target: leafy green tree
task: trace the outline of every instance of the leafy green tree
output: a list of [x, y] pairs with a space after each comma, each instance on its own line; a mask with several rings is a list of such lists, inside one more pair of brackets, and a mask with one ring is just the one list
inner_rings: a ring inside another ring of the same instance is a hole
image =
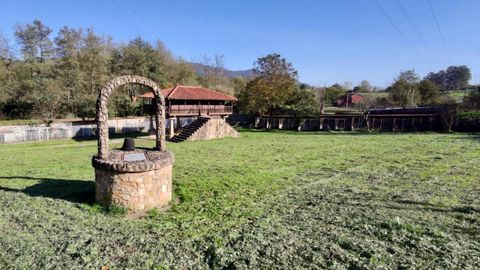
[[451, 90], [464, 89], [468, 87], [468, 83], [471, 78], [471, 74], [470, 69], [466, 66], [451, 66], [447, 68], [446, 72], [447, 80], [447, 84], [448, 90]]
[[389, 92], [389, 98], [397, 105], [403, 107], [411, 106], [415, 106], [418, 93], [416, 92], [419, 80], [419, 76], [415, 72], [414, 70], [407, 70], [401, 72], [392, 86], [388, 87], [386, 91]]
[[10, 95], [11, 79], [11, 67], [13, 59], [13, 54], [11, 51], [8, 40], [4, 37], [2, 33], [0, 33], [0, 118], [3, 114], [3, 108], [7, 103], [9, 99]]
[[154, 48], [159, 60], [162, 65], [162, 71], [166, 78], [166, 83], [163, 87], [169, 87], [174, 86], [178, 84], [189, 85], [197, 85], [198, 83], [196, 79], [197, 76], [194, 69], [192, 65], [186, 61], [180, 58], [175, 58], [165, 45], [159, 40], [157, 40]]
[[63, 114], [63, 107], [62, 105], [64, 98], [63, 92], [61, 91], [59, 82], [53, 79], [46, 79], [41, 81], [42, 94], [34, 98], [33, 116], [44, 121], [45, 123], [49, 124]]
[[334, 84], [329, 87], [325, 88], [324, 97], [325, 103], [327, 106], [331, 106], [336, 105], [337, 100], [342, 96], [346, 94], [346, 90], [339, 84]]
[[133, 74], [144, 76], [153, 80], [159, 83], [163, 86], [167, 85], [167, 81], [164, 63], [162, 60], [161, 56], [150, 43], [142, 39], [140, 36], [131, 41], [125, 46], [121, 47], [114, 52], [112, 63], [113, 72], [118, 75]]
[[407, 83], [412, 85], [419, 82], [419, 77], [415, 72], [415, 70], [404, 70], [406, 71], [401, 71], [398, 77], [397, 76], [397, 80], [402, 80]]
[[271, 54], [257, 59], [253, 70], [255, 75], [254, 79], [247, 83], [246, 88], [240, 95], [241, 102], [244, 110], [248, 112], [261, 115], [268, 114], [272, 117], [276, 109], [283, 109], [286, 103], [295, 92], [298, 73], [289, 62], [278, 54]]
[[77, 108], [75, 113], [77, 117], [81, 118], [84, 121], [88, 119], [92, 119], [95, 118], [96, 114], [96, 102], [97, 96], [93, 95], [90, 95], [86, 94], [80, 99], [76, 102]]
[[480, 111], [480, 86], [477, 87], [477, 88], [466, 96], [464, 97], [463, 104], [463, 109], [466, 110], [471, 110]]
[[427, 80], [433, 83], [442, 90], [445, 91], [448, 89], [448, 85], [446, 72], [443, 70], [438, 71], [440, 72], [431, 72], [426, 75], [428, 76], [425, 76], [424, 80]]
[[357, 93], [367, 93], [372, 92], [374, 88], [372, 86], [367, 80], [362, 80], [360, 84], [360, 85], [354, 87], [353, 91]]
[[422, 80], [418, 85], [418, 90], [420, 101], [421, 106], [426, 106], [433, 105], [437, 103], [439, 99], [440, 93], [439, 89], [435, 84], [428, 80]]
[[32, 24], [22, 25], [17, 25], [15, 33], [17, 40], [20, 44], [24, 61], [15, 71], [15, 79], [20, 82], [16, 91], [16, 98], [15, 102], [20, 110], [25, 113], [25, 117], [32, 115], [38, 116], [47, 121], [51, 121], [51, 117], [57, 117], [58, 115], [61, 102], [51, 97], [62, 98], [62, 91], [54, 79], [53, 59], [51, 57], [53, 53], [53, 49], [52, 42], [49, 36], [52, 31], [51, 29], [38, 20], [34, 20]]
[[[129, 42], [127, 45], [114, 49], [111, 65], [113, 73], [117, 75], [135, 74], [149, 78], [159, 83], [160, 87], [164, 87], [168, 86], [167, 74], [166, 57], [165, 52], [155, 48], [148, 42], [139, 37], [137, 37]], [[122, 91], [116, 91], [112, 97], [111, 103], [116, 105], [117, 116], [125, 116], [131, 114], [136, 114], [139, 112], [138, 107], [139, 105], [131, 101], [129, 96], [131, 91], [140, 92], [148, 91], [147, 89], [137, 86], [128, 86], [131, 90], [125, 89]]]
[[246, 80], [242, 77], [235, 77], [231, 79], [231, 82], [233, 86], [234, 91], [234, 95], [238, 97], [242, 91], [244, 91], [246, 88], [247, 84]]
[[470, 70], [467, 66], [464, 65], [460, 66], [450, 66], [445, 70], [441, 70], [437, 72], [430, 72], [424, 79], [430, 81], [435, 84], [443, 90], [451, 90], [464, 89], [468, 87], [468, 83], [471, 78], [471, 74]]
[[290, 99], [287, 103], [287, 106], [293, 111], [296, 116], [314, 116], [320, 113], [320, 103], [311, 89], [301, 88], [297, 88], [293, 93]]
[[396, 105], [403, 107], [407, 107], [408, 104], [410, 104], [411, 99], [410, 99], [412, 91], [411, 90], [412, 86], [413, 85], [404, 80], [396, 80], [393, 85], [387, 88], [386, 90], [389, 94], [389, 99], [393, 101]]

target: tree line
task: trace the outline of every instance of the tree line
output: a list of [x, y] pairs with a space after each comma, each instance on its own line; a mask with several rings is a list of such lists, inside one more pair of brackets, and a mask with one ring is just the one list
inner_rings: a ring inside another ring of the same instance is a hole
[[[11, 44], [0, 33], [0, 118], [36, 118], [48, 121], [58, 118], [70, 117], [91, 118], [95, 116], [95, 104], [98, 92], [106, 82], [116, 76], [130, 74], [145, 76], [157, 82], [163, 89], [177, 84], [200, 85], [213, 88], [233, 95], [236, 82], [241, 79], [231, 80], [222, 75], [223, 63], [223, 56], [216, 56], [213, 64], [207, 55], [204, 60], [204, 74], [197, 74], [192, 64], [178, 57], [174, 57], [160, 40], [153, 44], [138, 37], [125, 44], [117, 44], [109, 37], [97, 35], [92, 28], [81, 28], [75, 29], [64, 25], [52, 39], [53, 30], [39, 20], [35, 20], [31, 23], [16, 25], [14, 29], [15, 43], [19, 49], [18, 53], [13, 50]], [[139, 104], [133, 103], [130, 99], [131, 92], [146, 91], [132, 86], [121, 89], [113, 95], [109, 103], [109, 113], [113, 116], [124, 116], [140, 113]]]
[[[311, 116], [323, 113], [326, 107], [336, 105], [337, 100], [349, 91], [355, 93], [385, 93], [381, 95], [367, 95], [357, 108], [363, 110], [375, 107], [398, 107], [431, 106], [451, 104], [452, 100], [446, 94], [449, 90], [467, 88], [471, 75], [469, 68], [465, 66], [451, 66], [444, 70], [430, 73], [422, 79], [412, 70], [402, 71], [390, 86], [384, 89], [372, 86], [366, 79], [355, 86], [348, 82], [341, 84], [337, 83], [327, 87], [317, 87], [299, 82], [297, 69], [282, 56], [274, 53], [258, 58], [253, 67], [253, 76], [248, 78], [241, 77], [227, 78], [224, 73], [224, 57], [217, 55], [212, 58], [205, 55], [202, 64], [193, 64], [178, 57], [174, 57], [160, 40], [153, 44], [138, 37], [125, 44], [117, 44], [109, 37], [97, 35], [92, 29], [62, 27], [55, 37], [51, 38], [53, 30], [38, 20], [34, 20], [31, 24], [16, 25], [14, 30], [15, 40], [19, 48], [19, 53], [15, 53], [5, 38], [0, 34], [0, 118], [36, 118], [48, 121], [58, 118], [75, 117], [86, 119], [95, 117], [95, 104], [98, 92], [107, 81], [116, 76], [130, 74], [145, 76], [157, 82], [163, 89], [177, 84], [200, 85], [238, 97], [237, 112], [258, 115], [271, 115], [286, 114], [298, 116]], [[118, 90], [111, 98], [109, 104], [109, 113], [113, 116], [137, 115], [142, 113], [138, 103], [132, 102], [130, 95], [147, 90], [134, 85]], [[465, 106], [476, 107], [476, 90], [464, 99]]]
[[[438, 72], [430, 72], [423, 79], [413, 70], [407, 70], [400, 72], [391, 85], [384, 89], [371, 85], [368, 80], [362, 80], [359, 84], [354, 86], [351, 82], [336, 83], [326, 87], [317, 87], [297, 82], [298, 73], [291, 64], [279, 55], [272, 54], [259, 59], [254, 70], [257, 78], [247, 83], [240, 95], [240, 109], [245, 112], [257, 114], [276, 114], [290, 110], [290, 114], [296, 114], [305, 116], [323, 113], [327, 107], [337, 106], [337, 102], [349, 92], [359, 94], [364, 97], [362, 101], [353, 105], [353, 109], [366, 110], [373, 108], [398, 107], [441, 106], [458, 106], [463, 110], [469, 110], [475, 107], [475, 102], [478, 91], [478, 86], [472, 86], [468, 84], [471, 77], [470, 69], [465, 66], [452, 66]], [[460, 104], [449, 95], [450, 90], [466, 90], [464, 100]]]

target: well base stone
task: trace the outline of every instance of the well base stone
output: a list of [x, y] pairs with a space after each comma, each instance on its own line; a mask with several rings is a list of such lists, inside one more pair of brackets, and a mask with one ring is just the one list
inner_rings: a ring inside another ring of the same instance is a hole
[[103, 206], [108, 207], [112, 205], [120, 206], [126, 208], [131, 212], [147, 211], [153, 208], [161, 208], [168, 205], [172, 198], [172, 174], [173, 154], [162, 157], [162, 163], [156, 162], [155, 166], [144, 166], [150, 169], [145, 171], [134, 170], [134, 171], [112, 169], [112, 166], [99, 166], [94, 163], [95, 171], [95, 185], [96, 191], [95, 193], [96, 201]]

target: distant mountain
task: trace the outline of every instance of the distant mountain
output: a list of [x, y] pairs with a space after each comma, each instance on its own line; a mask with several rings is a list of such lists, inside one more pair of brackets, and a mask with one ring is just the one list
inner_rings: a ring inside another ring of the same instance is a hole
[[[238, 70], [234, 71], [224, 68], [222, 68], [222, 73], [228, 78], [240, 77], [249, 78], [253, 77], [253, 70], [249, 69], [245, 70]], [[193, 67], [197, 75], [203, 75], [203, 70], [205, 69], [205, 65], [198, 63], [190, 63]], [[214, 67], [210, 67], [208, 68], [212, 68]]]

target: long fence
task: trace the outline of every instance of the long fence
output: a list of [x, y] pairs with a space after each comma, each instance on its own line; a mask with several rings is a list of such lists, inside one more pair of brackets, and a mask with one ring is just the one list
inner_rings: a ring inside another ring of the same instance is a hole
[[[95, 136], [97, 128], [96, 124], [87, 124], [72, 122], [64, 122], [60, 123], [54, 123], [49, 126], [45, 125], [22, 125], [0, 126], [0, 143], [10, 143], [36, 141], [44, 141], [56, 139], [73, 138], [90, 138]], [[155, 122], [153, 118], [149, 117], [140, 117], [138, 118], [129, 118], [113, 119], [108, 121], [110, 135], [138, 132], [150, 132], [155, 130]], [[190, 118], [183, 118], [180, 120], [183, 127], [194, 120]], [[169, 128], [170, 121], [166, 121], [167, 128]], [[178, 125], [178, 120], [175, 120], [174, 126]]]
[[289, 117], [276, 117], [272, 118], [266, 117], [256, 117], [254, 125], [255, 128], [264, 128], [283, 129], [290, 130], [297, 129], [309, 131], [346, 131], [365, 130], [388, 131], [440, 131], [444, 128], [441, 120], [439, 116], [423, 115], [403, 115], [399, 116], [379, 115], [374, 115], [367, 117], [360, 115], [333, 115], [329, 116], [323, 116], [316, 118], [297, 119]]

